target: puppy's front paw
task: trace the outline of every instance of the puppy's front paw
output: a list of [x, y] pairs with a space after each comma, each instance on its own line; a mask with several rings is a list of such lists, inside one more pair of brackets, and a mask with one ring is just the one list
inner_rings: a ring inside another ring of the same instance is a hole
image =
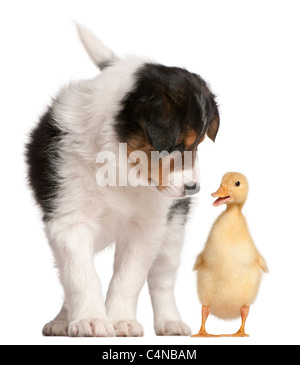
[[119, 337], [141, 337], [145, 334], [144, 333], [142, 325], [135, 320], [124, 320], [117, 322], [114, 326], [114, 327], [116, 331], [116, 335]]
[[156, 335], [163, 336], [187, 336], [191, 335], [191, 331], [190, 329], [184, 322], [180, 321], [166, 321], [166, 322], [155, 327], [155, 331]]
[[68, 323], [67, 321], [53, 320], [49, 322], [43, 327], [42, 334], [45, 336], [68, 336]]
[[82, 320], [77, 320], [73, 321], [69, 324], [68, 331], [68, 335], [72, 337], [111, 337], [115, 336], [115, 332], [113, 327], [110, 322], [98, 319], [84, 319]]

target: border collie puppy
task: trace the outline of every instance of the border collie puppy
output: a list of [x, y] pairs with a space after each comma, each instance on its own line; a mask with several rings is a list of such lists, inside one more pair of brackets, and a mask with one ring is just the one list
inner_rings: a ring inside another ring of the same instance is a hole
[[[79, 36], [89, 56], [101, 71], [94, 79], [72, 82], [61, 90], [31, 133], [26, 149], [29, 182], [36, 200], [42, 211], [46, 234], [55, 259], [64, 293], [64, 302], [58, 315], [43, 327], [43, 335], [96, 336], [143, 336], [143, 328], [136, 318], [137, 297], [147, 280], [154, 313], [154, 327], [157, 335], [190, 335], [190, 329], [181, 319], [174, 298], [174, 286], [184, 236], [185, 224], [190, 209], [191, 195], [199, 191], [198, 175], [187, 174], [188, 167], [178, 172], [170, 159], [169, 177], [182, 174], [182, 185], [165, 184], [162, 180], [163, 165], [160, 158], [157, 172], [153, 173], [152, 163], [143, 161], [142, 166], [148, 174], [147, 178], [148, 184], [124, 184], [119, 181], [131, 173], [130, 169], [140, 165], [130, 154], [139, 151], [150, 157], [154, 151], [178, 152], [183, 160], [185, 153], [189, 151], [192, 157], [192, 167], [197, 165], [196, 148], [206, 135], [214, 141], [220, 124], [218, 109], [213, 95], [202, 77], [181, 68], [169, 67], [147, 60], [135, 57], [124, 59], [118, 57], [86, 28], [78, 24]], [[112, 243], [116, 243], [113, 274], [105, 301], [102, 292], [101, 284], [94, 266], [94, 255]], [[115, 185], [98, 183], [97, 174], [105, 162], [107, 167], [116, 167]], [[120, 143], [125, 144], [129, 162], [120, 166], [119, 151]], [[110, 166], [110, 159], [98, 161], [97, 156], [102, 152], [116, 157]]]

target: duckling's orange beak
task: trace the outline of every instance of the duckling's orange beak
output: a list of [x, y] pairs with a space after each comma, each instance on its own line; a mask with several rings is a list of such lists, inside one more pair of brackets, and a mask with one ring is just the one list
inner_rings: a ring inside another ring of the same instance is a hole
[[213, 206], [217, 207], [218, 206], [229, 203], [230, 197], [228, 190], [228, 187], [226, 186], [221, 185], [219, 189], [215, 192], [211, 194], [212, 197], [216, 197], [218, 198], [213, 204]]

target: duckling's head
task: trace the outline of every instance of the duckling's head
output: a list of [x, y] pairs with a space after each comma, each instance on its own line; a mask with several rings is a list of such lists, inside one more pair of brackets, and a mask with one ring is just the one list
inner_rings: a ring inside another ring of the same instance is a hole
[[223, 204], [231, 205], [235, 204], [241, 207], [243, 206], [247, 198], [248, 190], [248, 182], [245, 176], [240, 173], [234, 172], [229, 172], [224, 175], [219, 189], [215, 193], [211, 194], [213, 198], [214, 197], [218, 198], [213, 204], [213, 206], [219, 206]]

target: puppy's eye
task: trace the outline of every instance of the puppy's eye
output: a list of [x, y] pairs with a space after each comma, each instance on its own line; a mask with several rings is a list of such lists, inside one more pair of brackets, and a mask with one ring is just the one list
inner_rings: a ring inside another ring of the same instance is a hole
[[174, 147], [175, 151], [177, 149], [181, 149], [183, 147], [183, 143], [178, 143], [180, 144], [176, 144]]
[[235, 184], [235, 186], [238, 186], [236, 187], [240, 186], [240, 181], [236, 181]]

